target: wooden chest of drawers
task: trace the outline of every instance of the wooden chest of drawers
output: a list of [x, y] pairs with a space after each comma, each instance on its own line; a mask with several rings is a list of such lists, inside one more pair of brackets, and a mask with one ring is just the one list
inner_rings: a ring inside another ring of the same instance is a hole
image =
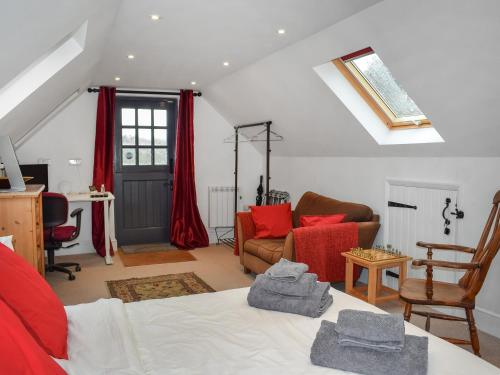
[[37, 269], [43, 277], [45, 264], [44, 255], [43, 223], [42, 208], [42, 192], [45, 185], [26, 185], [26, 192], [16, 192], [0, 193], [0, 236], [13, 235], [15, 252], [19, 254]]

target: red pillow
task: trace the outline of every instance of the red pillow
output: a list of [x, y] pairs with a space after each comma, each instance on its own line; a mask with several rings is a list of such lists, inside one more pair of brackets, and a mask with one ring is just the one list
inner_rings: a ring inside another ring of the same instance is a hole
[[28, 331], [43, 349], [51, 356], [62, 359], [68, 359], [67, 348], [68, 322], [64, 307], [49, 285], [37, 272], [33, 266], [29, 264], [21, 257], [0, 243], [0, 297], [17, 315], [23, 323]]
[[64, 370], [39, 346], [24, 326], [16, 314], [0, 298], [0, 374], [26, 374], [49, 375], [59, 375], [66, 374]]
[[345, 214], [337, 214], [333, 215], [300, 215], [300, 223], [301, 227], [317, 226], [321, 226], [341, 223], [347, 215]]
[[256, 234], [254, 238], [258, 239], [269, 238], [279, 238], [286, 237], [288, 233], [292, 230], [292, 217], [291, 206], [290, 202], [285, 204], [266, 206], [250, 206], [252, 216], [256, 229]]

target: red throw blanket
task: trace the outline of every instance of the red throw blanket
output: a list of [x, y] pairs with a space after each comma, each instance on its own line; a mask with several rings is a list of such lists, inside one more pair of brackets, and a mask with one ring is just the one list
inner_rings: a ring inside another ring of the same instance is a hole
[[[352, 248], [358, 246], [358, 228], [357, 224], [353, 222], [324, 226], [293, 228], [295, 253], [296, 261], [309, 265], [309, 272], [317, 274], [320, 281], [336, 282], [345, 281], [345, 259], [340, 253], [348, 251]], [[355, 266], [354, 271], [354, 280], [358, 279], [361, 271], [361, 267]]]

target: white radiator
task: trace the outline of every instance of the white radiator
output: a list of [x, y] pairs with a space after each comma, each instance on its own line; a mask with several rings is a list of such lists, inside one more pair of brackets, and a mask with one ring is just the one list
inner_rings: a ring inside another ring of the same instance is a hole
[[234, 187], [230, 186], [209, 186], [209, 193], [208, 224], [209, 228], [224, 227], [234, 227]]

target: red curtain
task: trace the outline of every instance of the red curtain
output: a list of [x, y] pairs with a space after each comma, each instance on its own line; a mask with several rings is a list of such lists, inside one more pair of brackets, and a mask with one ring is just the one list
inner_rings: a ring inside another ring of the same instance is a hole
[[193, 92], [190, 90], [181, 90], [180, 97], [177, 124], [176, 149], [176, 159], [174, 173], [174, 177], [173, 200], [171, 218], [171, 243], [182, 249], [191, 249], [201, 247], [205, 247], [209, 245], [208, 235], [201, 219], [197, 205], [197, 201], [195, 185], [194, 152], [193, 107]]
[[[104, 183], [106, 191], [114, 192], [113, 171], [114, 139], [115, 115], [115, 105], [116, 89], [111, 87], [101, 87], [99, 92], [97, 109], [96, 128], [94, 156], [93, 177], [93, 185], [99, 190]], [[105, 257], [105, 244], [103, 206], [103, 202], [92, 202], [92, 238], [94, 247], [99, 255]], [[111, 254], [113, 253], [111, 247]]]

